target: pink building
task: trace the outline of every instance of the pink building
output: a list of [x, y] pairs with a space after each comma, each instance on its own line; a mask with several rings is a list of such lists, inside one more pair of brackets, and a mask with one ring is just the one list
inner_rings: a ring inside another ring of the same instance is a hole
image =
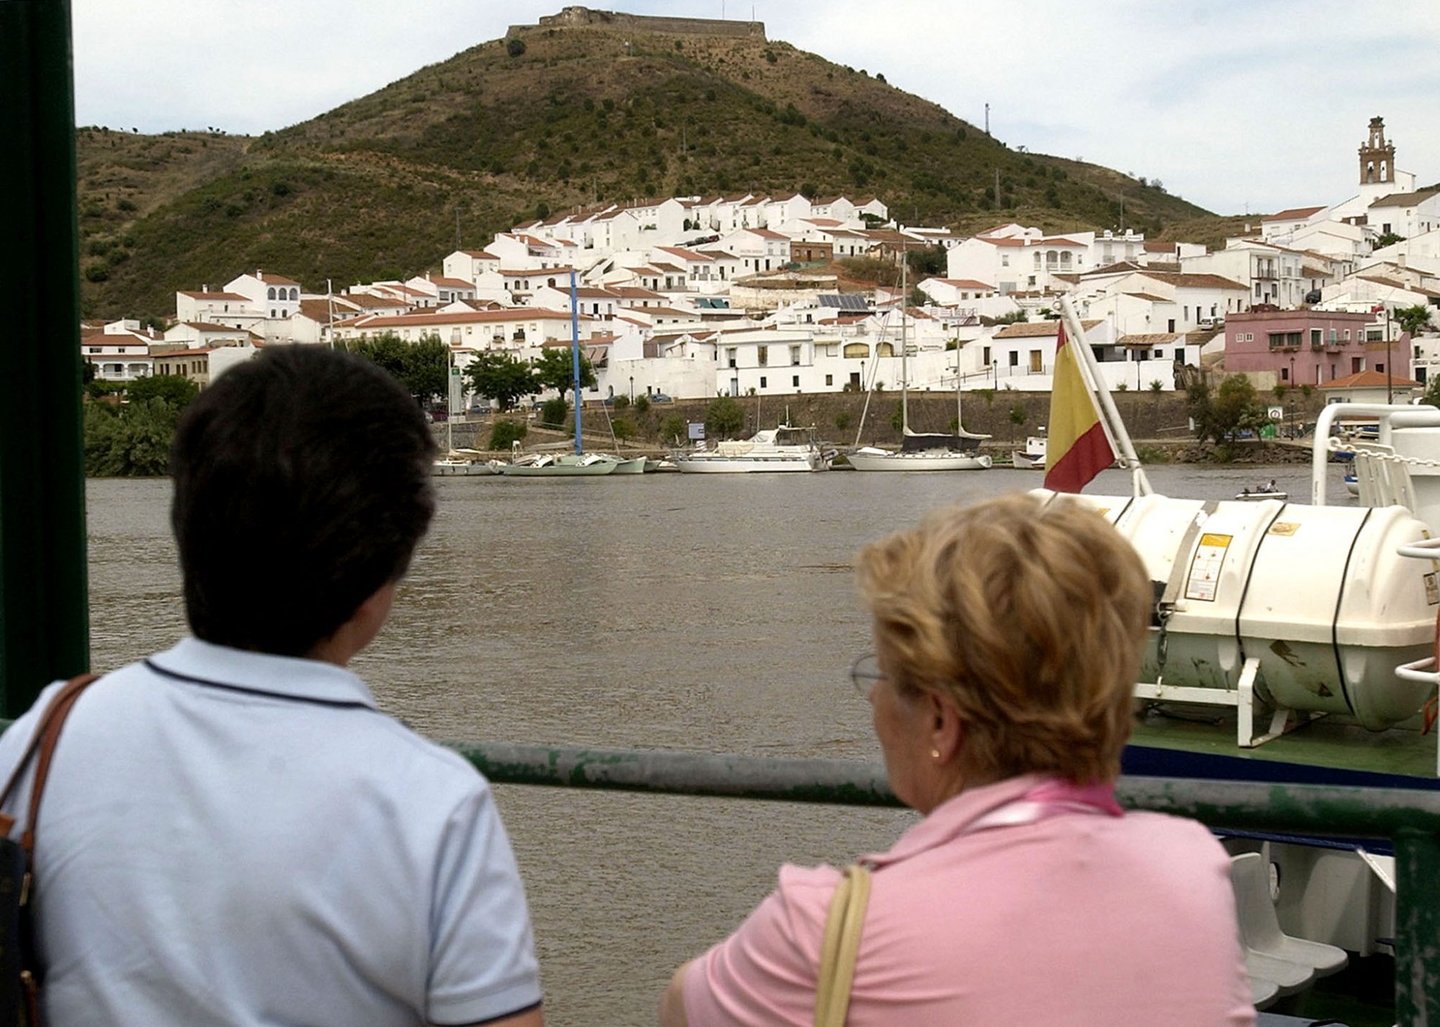
[[1227, 314], [1225, 324], [1225, 368], [1227, 372], [1273, 372], [1277, 383], [1295, 386], [1318, 385], [1356, 374], [1367, 369], [1366, 326], [1374, 323], [1374, 314], [1296, 309]]

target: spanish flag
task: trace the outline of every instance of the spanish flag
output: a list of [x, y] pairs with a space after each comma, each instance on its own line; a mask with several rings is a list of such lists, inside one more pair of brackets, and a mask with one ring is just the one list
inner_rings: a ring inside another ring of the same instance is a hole
[[1081, 372], [1073, 346], [1067, 343], [1063, 320], [1056, 325], [1058, 329], [1054, 379], [1052, 389], [1044, 486], [1054, 491], [1077, 493], [1100, 472], [1115, 462], [1116, 454], [1103, 427], [1092, 395]]

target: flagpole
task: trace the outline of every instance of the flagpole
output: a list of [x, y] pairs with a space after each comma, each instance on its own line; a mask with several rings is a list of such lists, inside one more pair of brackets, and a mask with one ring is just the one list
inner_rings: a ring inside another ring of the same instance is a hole
[[1101, 377], [1092, 351], [1084, 337], [1084, 329], [1069, 296], [1063, 296], [1060, 302], [1063, 320], [1068, 334], [1073, 343], [1078, 366], [1092, 395], [1097, 401], [1101, 425], [1114, 450], [1119, 453], [1125, 465], [1132, 473], [1132, 484], [1135, 495], [1149, 495], [1153, 491], [1108, 388], [1101, 387]]

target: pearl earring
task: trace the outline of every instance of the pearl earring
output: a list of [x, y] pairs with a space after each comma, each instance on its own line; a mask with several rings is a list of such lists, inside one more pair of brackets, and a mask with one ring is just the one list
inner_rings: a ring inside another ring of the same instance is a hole
[[932, 749], [931, 754], [932, 758], [937, 760], [941, 758], [941, 754], [938, 749]]

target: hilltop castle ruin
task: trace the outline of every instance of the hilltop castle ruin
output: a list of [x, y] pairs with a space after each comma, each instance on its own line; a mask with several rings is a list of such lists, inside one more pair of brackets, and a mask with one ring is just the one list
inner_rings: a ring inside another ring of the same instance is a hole
[[557, 14], [539, 17], [538, 26], [515, 25], [510, 27], [507, 34], [511, 35], [536, 28], [573, 27], [596, 27], [630, 29], [637, 32], [674, 34], [717, 37], [765, 38], [764, 22], [749, 21], [633, 15], [628, 13], [596, 10], [580, 6], [567, 6]]

